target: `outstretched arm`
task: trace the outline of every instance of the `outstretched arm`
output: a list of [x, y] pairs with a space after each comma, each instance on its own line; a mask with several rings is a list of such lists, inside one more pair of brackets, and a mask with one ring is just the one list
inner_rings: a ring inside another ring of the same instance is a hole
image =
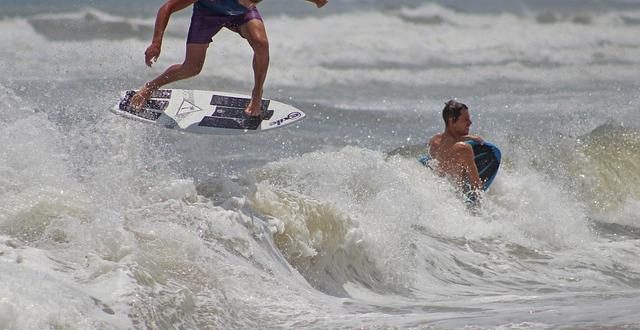
[[306, 0], [313, 3], [318, 7], [316, 8], [320, 8], [322, 7], [328, 3], [328, 0]]
[[151, 44], [145, 52], [145, 62], [149, 67], [156, 61], [160, 54], [163, 37], [165, 31], [169, 21], [170, 16], [175, 12], [183, 9], [197, 1], [198, 0], [169, 0], [162, 6], [161, 6], [157, 13], [154, 29], [154, 35]]

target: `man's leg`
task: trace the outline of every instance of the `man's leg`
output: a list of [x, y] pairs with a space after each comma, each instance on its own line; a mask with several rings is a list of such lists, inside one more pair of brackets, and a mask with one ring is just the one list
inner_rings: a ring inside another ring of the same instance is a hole
[[253, 62], [254, 80], [254, 85], [251, 96], [251, 101], [244, 112], [251, 116], [259, 116], [261, 113], [261, 105], [264, 83], [266, 78], [269, 62], [269, 46], [265, 27], [262, 21], [258, 19], [253, 19], [240, 26], [240, 34], [248, 41], [254, 52]]
[[195, 76], [201, 72], [205, 59], [207, 49], [209, 45], [208, 43], [199, 44], [191, 43], [186, 45], [185, 61], [181, 64], [175, 64], [171, 66], [163, 73], [151, 81], [144, 84], [132, 98], [130, 105], [135, 111], [142, 111], [144, 105], [146, 101], [155, 90], [169, 83]]

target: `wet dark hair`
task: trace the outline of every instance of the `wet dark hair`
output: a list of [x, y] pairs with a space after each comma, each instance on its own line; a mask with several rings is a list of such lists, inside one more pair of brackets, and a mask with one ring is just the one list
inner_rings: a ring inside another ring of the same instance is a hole
[[468, 110], [468, 108], [465, 104], [458, 102], [454, 100], [450, 100], [444, 104], [445, 106], [442, 111], [442, 116], [446, 126], [448, 126], [448, 119], [451, 118], [453, 122], [457, 121], [457, 120], [461, 115], [462, 110]]

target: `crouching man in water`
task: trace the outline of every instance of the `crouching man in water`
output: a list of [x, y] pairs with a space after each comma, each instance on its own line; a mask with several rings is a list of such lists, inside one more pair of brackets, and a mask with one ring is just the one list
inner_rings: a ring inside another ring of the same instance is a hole
[[445, 123], [445, 131], [437, 134], [430, 139], [428, 152], [432, 160], [435, 160], [431, 166], [439, 175], [449, 177], [465, 195], [467, 200], [466, 201], [471, 207], [478, 207], [480, 204], [480, 194], [483, 184], [479, 176], [478, 170], [474, 161], [474, 154], [472, 146], [463, 142], [472, 139], [483, 143], [480, 137], [468, 135], [472, 123], [468, 107], [464, 104], [450, 99], [446, 104], [442, 112], [442, 116]]

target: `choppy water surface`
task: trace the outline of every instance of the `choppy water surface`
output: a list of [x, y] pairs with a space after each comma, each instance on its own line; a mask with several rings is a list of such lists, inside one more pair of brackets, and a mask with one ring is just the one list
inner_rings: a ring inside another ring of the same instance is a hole
[[[182, 134], [123, 119], [108, 111], [123, 89], [134, 88], [183, 57], [188, 11], [171, 19], [160, 60], [151, 70], [144, 67], [143, 58], [159, 1], [90, 3], [80, 8], [70, 2], [9, 1], [0, 5], [0, 141], [0, 329], [287, 329], [366, 328], [576, 329], [640, 328], [640, 221], [640, 124], [638, 89], [640, 5], [631, 1], [551, 2], [515, 1], [507, 5], [497, 1], [424, 3], [381, 1], [332, 1], [325, 11], [316, 11], [313, 6], [273, 0], [261, 4], [270, 38], [271, 63], [265, 96], [299, 106], [310, 116], [298, 126], [266, 134], [229, 137]], [[470, 105], [474, 131], [502, 148], [504, 164], [478, 214], [470, 214], [449, 183], [431, 173], [415, 160], [429, 137], [442, 129], [440, 111], [445, 101], [454, 97]], [[205, 71], [198, 77], [170, 87], [227, 90], [246, 93], [251, 87], [250, 47], [233, 33], [223, 31], [209, 50]]]

